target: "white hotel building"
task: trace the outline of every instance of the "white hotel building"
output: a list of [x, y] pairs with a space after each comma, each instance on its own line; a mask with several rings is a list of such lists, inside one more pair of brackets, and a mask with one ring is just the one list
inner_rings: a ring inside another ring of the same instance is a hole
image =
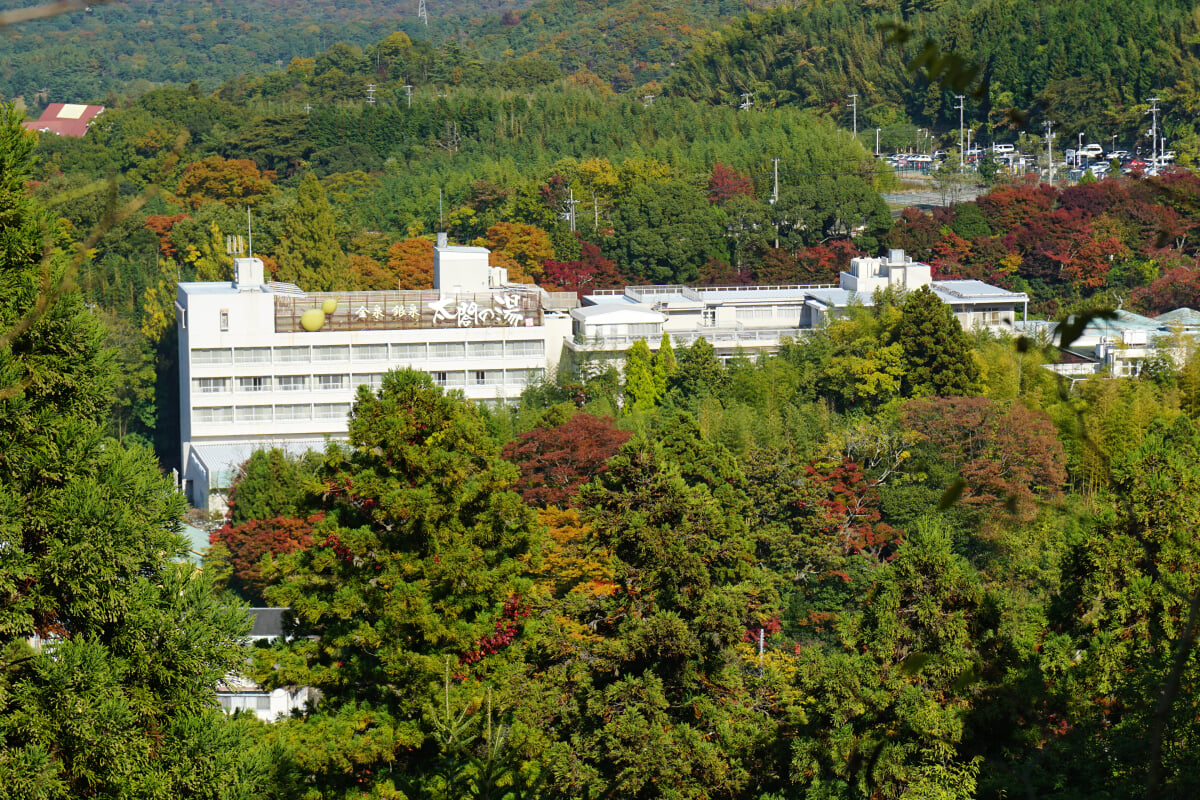
[[378, 388], [387, 370], [408, 366], [428, 372], [440, 386], [462, 391], [467, 398], [488, 403], [515, 402], [528, 384], [555, 368], [565, 351], [580, 369], [619, 362], [633, 342], [643, 339], [655, 349], [666, 331], [677, 348], [705, 337], [721, 357], [775, 351], [784, 338], [799, 339], [856, 304], [871, 305], [876, 289], [914, 290], [927, 285], [950, 306], [964, 328], [1010, 329], [1029, 298], [977, 281], [931, 281], [931, 268], [894, 249], [885, 258], [855, 258], [837, 285], [710, 288], [643, 286], [585, 297], [583, 308], [573, 293], [549, 293], [535, 286], [508, 283], [504, 269], [489, 267], [486, 248], [439, 246], [435, 248], [434, 290], [423, 291], [305, 293], [296, 285], [264, 282], [263, 263], [254, 258], [235, 260], [236, 281], [179, 284], [177, 298], [181, 402], [181, 450], [183, 487], [194, 506], [222, 511], [235, 472], [256, 448], [275, 446], [294, 452], [323, 447], [328, 438], [345, 438], [347, 417], [359, 386]]
[[438, 385], [462, 391], [469, 399], [494, 403], [515, 401], [527, 384], [555, 367], [571, 326], [569, 310], [578, 303], [574, 294], [548, 293], [534, 286], [507, 283], [506, 270], [489, 267], [485, 248], [435, 247], [435, 290], [420, 291], [305, 293], [293, 284], [265, 283], [262, 261], [254, 258], [235, 259], [235, 282], [179, 283], [176, 308], [179, 340], [182, 481], [187, 496], [197, 507], [221, 510], [235, 472], [256, 448], [275, 446], [294, 452], [323, 447], [327, 438], [345, 438], [348, 414], [359, 386], [380, 387], [384, 372], [407, 365], [430, 373]]

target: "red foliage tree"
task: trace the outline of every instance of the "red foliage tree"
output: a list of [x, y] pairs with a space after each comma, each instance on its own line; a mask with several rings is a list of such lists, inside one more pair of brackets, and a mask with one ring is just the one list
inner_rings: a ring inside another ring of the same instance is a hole
[[853, 461], [846, 460], [839, 464], [831, 463], [812, 464], [804, 469], [810, 487], [816, 492], [802, 503], [815, 503], [822, 511], [826, 520], [824, 535], [829, 538], [839, 551], [847, 555], [862, 555], [874, 561], [884, 561], [892, 557], [903, 536], [903, 532], [881, 521], [880, 500], [876, 487], [869, 482], [861, 466]]
[[268, 520], [251, 520], [236, 526], [226, 525], [210, 534], [210, 543], [214, 545], [221, 544], [229, 551], [228, 561], [234, 578], [230, 585], [251, 602], [260, 602], [265, 584], [261, 570], [261, 559], [265, 554], [280, 555], [312, 545], [312, 528], [324, 515], [317, 515], [307, 519], [279, 518]]
[[1181, 267], [1165, 274], [1147, 286], [1135, 289], [1132, 293], [1133, 304], [1146, 313], [1154, 315], [1178, 308], [1200, 308], [1200, 270], [1190, 267]]
[[159, 238], [161, 255], [170, 258], [177, 254], [177, 250], [170, 238], [173, 227], [179, 222], [188, 218], [189, 214], [181, 213], [174, 215], [149, 215], [145, 221], [145, 226], [156, 234]]
[[624, 283], [624, 278], [613, 261], [602, 256], [599, 246], [586, 242], [581, 242], [581, 257], [578, 261], [562, 262], [551, 259], [545, 260], [542, 283], [548, 288], [564, 291], [573, 291], [581, 295], [595, 289], [621, 287]]
[[1031, 410], [1019, 403], [1001, 403], [985, 397], [936, 397], [909, 401], [901, 410], [902, 420], [908, 428], [926, 437], [959, 472], [965, 484], [961, 498], [964, 503], [980, 507], [998, 509], [1002, 504], [1020, 518], [1031, 518], [1037, 502], [1058, 499], [1066, 482], [1065, 454], [1053, 423], [1044, 412]]
[[505, 446], [502, 456], [520, 467], [521, 475], [514, 487], [529, 503], [541, 506], [563, 506], [571, 502], [580, 486], [605, 470], [607, 462], [631, 436], [630, 432], [618, 430], [611, 418], [603, 418], [584, 413], [577, 413], [566, 422], [554, 428], [539, 428], [523, 434]]
[[715, 204], [722, 204], [739, 195], [753, 198], [755, 193], [753, 179], [719, 162], [714, 164], [708, 187], [709, 201]]

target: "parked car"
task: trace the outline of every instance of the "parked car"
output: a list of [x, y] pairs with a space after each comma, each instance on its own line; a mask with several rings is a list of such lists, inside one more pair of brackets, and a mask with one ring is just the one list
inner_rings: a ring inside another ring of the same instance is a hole
[[1116, 160], [1123, 163], [1128, 160], [1131, 156], [1130, 152], [1125, 150], [1114, 150], [1107, 153], [1106, 158], [1108, 161]]
[[994, 144], [992, 146], [992, 152], [998, 155], [1004, 154], [1005, 155], [1011, 154], [1016, 150], [1013, 144]]
[[1104, 153], [1104, 151], [1101, 145], [1097, 143], [1088, 143], [1080, 150], [1080, 154], [1090, 159], [1096, 159], [1102, 157]]

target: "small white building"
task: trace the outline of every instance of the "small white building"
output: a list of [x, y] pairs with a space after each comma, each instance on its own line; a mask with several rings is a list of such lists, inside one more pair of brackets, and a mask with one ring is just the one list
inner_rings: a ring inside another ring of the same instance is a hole
[[428, 372], [439, 386], [460, 391], [469, 399], [492, 404], [515, 402], [525, 387], [556, 366], [571, 324], [569, 311], [579, 303], [572, 293], [548, 293], [535, 286], [507, 283], [506, 269], [489, 267], [486, 248], [437, 246], [435, 250], [435, 289], [418, 291], [306, 293], [293, 284], [266, 282], [261, 259], [235, 259], [235, 281], [178, 284], [176, 307], [179, 340], [181, 456], [183, 487], [195, 506], [222, 511], [234, 473], [256, 448], [275, 446], [293, 452], [322, 447], [327, 439], [345, 437], [348, 414], [360, 386], [378, 389], [387, 370], [407, 366]]
[[[311, 698], [312, 692], [306, 687], [282, 687], [269, 691], [242, 675], [230, 674], [217, 686], [217, 698], [222, 709], [229, 714], [239, 711], [252, 711], [263, 721], [272, 722], [283, 716], [287, 716], [294, 710], [302, 709]], [[287, 609], [276, 607], [248, 608], [253, 624], [248, 638], [253, 642], [271, 642], [283, 636], [283, 616]]]
[[579, 356], [603, 361], [619, 359], [634, 341], [642, 339], [656, 349], [664, 332], [670, 335], [673, 346], [688, 346], [698, 338], [705, 338], [724, 359], [740, 351], [750, 355], [776, 350], [784, 338], [798, 339], [808, 331], [823, 327], [854, 305], [870, 306], [878, 290], [912, 291], [927, 286], [950, 307], [964, 329], [1009, 329], [1027, 307], [1029, 297], [974, 280], [932, 281], [930, 265], [912, 261], [902, 250], [891, 250], [886, 258], [853, 258], [848, 272], [841, 272], [839, 284], [728, 287], [642, 286], [595, 293], [584, 298], [585, 306], [572, 310], [573, 330], [567, 347]]

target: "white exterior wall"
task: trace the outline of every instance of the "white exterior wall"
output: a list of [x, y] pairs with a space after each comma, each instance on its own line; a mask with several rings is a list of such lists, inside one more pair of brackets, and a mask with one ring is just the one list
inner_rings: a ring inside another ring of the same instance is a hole
[[347, 418], [360, 384], [378, 388], [386, 371], [410, 366], [432, 374], [437, 383], [477, 401], [516, 401], [528, 384], [556, 366], [571, 328], [570, 315], [542, 312], [542, 325], [454, 327], [451, 320], [445, 327], [374, 330], [325, 330], [276, 333], [275, 324], [275, 293], [260, 285], [240, 286], [232, 283], [180, 284], [178, 292], [181, 452], [182, 471], [193, 503], [204, 508], [223, 499], [213, 493], [222, 488], [210, 473], [221, 470], [217, 465], [205, 465], [194, 449], [198, 444], [268, 446], [287, 443], [311, 443], [346, 436]]

